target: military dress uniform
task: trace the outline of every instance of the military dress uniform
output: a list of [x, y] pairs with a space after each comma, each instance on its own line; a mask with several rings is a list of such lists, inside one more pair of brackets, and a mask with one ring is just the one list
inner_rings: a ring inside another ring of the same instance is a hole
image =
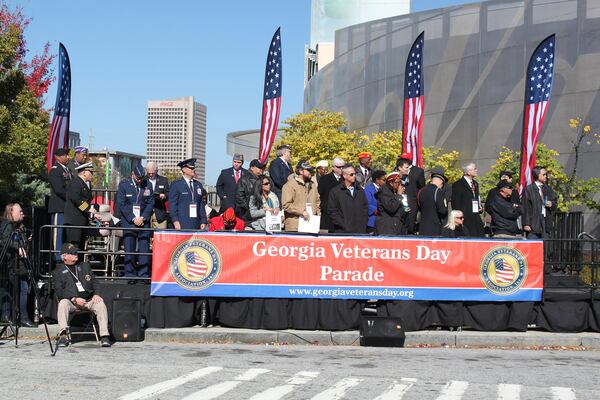
[[[144, 218], [143, 228], [149, 228], [154, 207], [154, 200], [152, 186], [147, 180], [142, 180], [139, 185], [131, 178], [120, 182], [117, 195], [117, 200], [120, 212], [122, 228], [139, 228], [132, 221], [139, 215]], [[126, 253], [149, 253], [150, 231], [128, 230], [124, 230], [124, 248]], [[143, 254], [138, 255], [134, 254], [125, 254], [125, 277], [149, 277], [149, 268], [150, 256]], [[135, 265], [136, 257], [138, 262], [137, 269]]]
[[[64, 225], [85, 226], [89, 225], [92, 194], [92, 190], [81, 177], [77, 176], [68, 183], [66, 197], [64, 213]], [[88, 233], [88, 229], [76, 228], [66, 228], [66, 238], [67, 242], [75, 244], [81, 249], [85, 249], [85, 243]]]
[[[48, 205], [48, 211], [51, 215], [52, 226], [64, 225], [64, 214], [67, 188], [67, 184], [73, 179], [73, 175], [66, 165], [65, 166], [56, 161], [49, 172], [48, 179], [51, 189], [51, 193]], [[53, 250], [57, 251], [54, 258], [60, 263], [60, 255], [59, 251], [63, 242], [63, 228], [58, 227], [52, 229], [52, 244]]]
[[199, 229], [201, 224], [207, 224], [207, 219], [205, 211], [204, 202], [202, 199], [202, 184], [195, 179], [189, 180], [182, 178], [172, 183], [169, 193], [169, 210], [172, 222], [179, 222], [182, 229], [188, 229], [195, 230]]

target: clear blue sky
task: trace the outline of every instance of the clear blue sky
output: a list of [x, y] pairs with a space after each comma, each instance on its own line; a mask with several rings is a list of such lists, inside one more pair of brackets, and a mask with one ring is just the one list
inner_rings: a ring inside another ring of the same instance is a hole
[[[310, 24], [310, 0], [276, 1], [271, 0], [205, 1], [106, 0], [100, 1], [55, 0], [51, 1], [24, 0], [6, 2], [10, 7], [21, 6], [32, 21], [26, 32], [26, 39], [31, 53], [39, 53], [46, 42], [50, 42], [52, 52], [58, 53], [58, 42], [64, 43], [70, 55], [72, 75], [71, 129], [82, 133], [82, 144], [88, 144], [88, 133], [93, 131], [93, 149], [107, 148], [141, 154], [146, 153], [146, 101], [150, 99], [164, 99], [190, 95], [208, 107], [207, 128], [207, 184], [214, 184], [220, 170], [230, 165], [230, 157], [226, 155], [226, 134], [232, 131], [257, 128], [260, 124], [265, 58], [271, 36], [279, 25], [282, 29], [283, 79], [283, 96], [281, 121], [293, 114], [302, 112], [303, 94], [303, 61], [304, 45], [309, 42]], [[465, 0], [413, 0], [413, 11], [470, 2]], [[53, 107], [57, 88], [54, 83], [46, 96], [46, 106]]]

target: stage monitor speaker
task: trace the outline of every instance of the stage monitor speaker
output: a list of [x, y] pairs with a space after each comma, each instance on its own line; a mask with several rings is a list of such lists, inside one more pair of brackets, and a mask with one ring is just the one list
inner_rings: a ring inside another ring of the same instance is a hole
[[143, 340], [141, 328], [141, 303], [140, 299], [134, 298], [119, 298], [113, 299], [112, 332], [116, 341], [141, 341]]
[[400, 319], [398, 318], [371, 316], [361, 316], [360, 325], [360, 346], [367, 346], [390, 347], [403, 347], [405, 340], [405, 333]]

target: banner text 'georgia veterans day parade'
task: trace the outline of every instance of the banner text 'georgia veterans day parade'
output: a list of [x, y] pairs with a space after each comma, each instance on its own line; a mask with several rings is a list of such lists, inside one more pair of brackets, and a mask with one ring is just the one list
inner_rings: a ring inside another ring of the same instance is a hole
[[540, 301], [543, 287], [543, 242], [537, 241], [459, 240], [323, 236], [269, 235], [214, 233], [157, 232], [154, 236], [153, 249], [153, 266], [151, 294], [157, 296], [301, 298], [377, 299], [388, 300], [507, 301]]

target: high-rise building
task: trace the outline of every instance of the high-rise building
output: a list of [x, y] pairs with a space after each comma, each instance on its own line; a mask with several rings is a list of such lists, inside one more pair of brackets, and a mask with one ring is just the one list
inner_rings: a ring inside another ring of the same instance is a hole
[[187, 158], [197, 158], [196, 176], [201, 182], [205, 183], [206, 161], [206, 124], [207, 106], [194, 101], [193, 95], [169, 100], [148, 100], [147, 105], [147, 159], [158, 163], [160, 169], [164, 171], [178, 169], [177, 163]]
[[[310, 44], [305, 46], [305, 62], [304, 81], [305, 85], [318, 71], [333, 61], [336, 53], [335, 44], [335, 37], [336, 31], [349, 26], [383, 18], [410, 13], [412, 0], [311, 0], [311, 23]], [[352, 43], [352, 46], [360, 45], [361, 43]]]

